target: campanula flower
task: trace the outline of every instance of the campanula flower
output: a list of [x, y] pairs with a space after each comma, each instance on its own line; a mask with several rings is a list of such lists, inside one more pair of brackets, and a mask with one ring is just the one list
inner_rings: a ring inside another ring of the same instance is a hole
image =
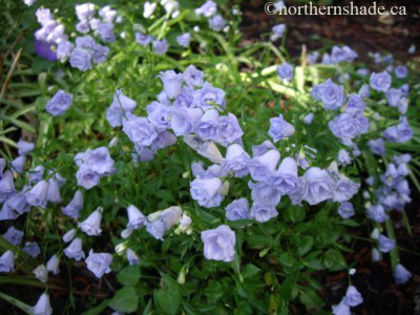
[[139, 229], [146, 224], [146, 217], [133, 205], [129, 205], [128, 209], [127, 207], [128, 221], [127, 228], [130, 229]]
[[65, 233], [62, 238], [65, 243], [67, 243], [71, 241], [75, 236], [77, 231], [74, 228], [70, 230]]
[[10, 250], [5, 251], [0, 257], [0, 272], [7, 272], [5, 273], [12, 272], [14, 269], [14, 253]]
[[333, 195], [333, 200], [336, 201], [340, 202], [347, 201], [353, 197], [357, 192], [360, 186], [360, 184], [356, 183], [342, 175], [336, 180], [335, 185], [335, 189], [332, 191]]
[[56, 49], [56, 54], [58, 59], [63, 62], [66, 60], [67, 60], [71, 53], [74, 48], [74, 44], [68, 40], [64, 40], [64, 41], [59, 42]]
[[96, 6], [92, 3], [83, 3], [85, 4], [75, 5], [75, 10], [77, 18], [81, 21], [89, 20], [93, 18], [96, 10], [95, 7]]
[[218, 14], [208, 20], [210, 28], [215, 31], [218, 32], [224, 28], [227, 23], [227, 21], [220, 15]]
[[39, 165], [29, 170], [28, 178], [28, 182], [34, 184], [32, 183], [36, 183], [42, 180], [43, 175], [44, 171], [44, 167], [41, 165]]
[[219, 261], [230, 262], [234, 260], [235, 254], [235, 247], [236, 239], [235, 232], [231, 230], [229, 226], [225, 225], [221, 225], [215, 229], [207, 230], [201, 232], [201, 239], [204, 244], [204, 255], [206, 259], [211, 260], [215, 260]]
[[215, 106], [213, 105], [217, 105], [225, 108], [225, 92], [221, 89], [217, 88], [213, 86], [209, 83], [205, 82], [202, 87], [194, 92], [194, 103], [196, 107], [201, 107], [204, 111]]
[[128, 112], [132, 112], [138, 104], [135, 101], [125, 95], [121, 90], [122, 89], [117, 89], [114, 94], [112, 102], [110, 106], [107, 110], [106, 117], [108, 121], [112, 127], [117, 127], [122, 125], [122, 117]]
[[406, 66], [401, 65], [396, 67], [395, 67], [394, 71], [397, 78], [402, 79], [407, 77], [408, 75], [408, 70]]
[[275, 149], [271, 149], [266, 152], [260, 155], [253, 158], [250, 162], [248, 166], [252, 179], [259, 181], [268, 179], [273, 173], [274, 169], [275, 169], [280, 158], [280, 153]]
[[331, 132], [345, 144], [347, 145], [351, 145], [354, 138], [362, 134], [367, 132], [369, 127], [369, 123], [368, 119], [364, 116], [362, 112], [350, 113], [345, 112], [338, 115], [332, 120], [329, 122], [328, 126]]
[[297, 186], [298, 176], [297, 169], [297, 165], [296, 160], [290, 157], [285, 157], [282, 161], [279, 166], [277, 171], [274, 174], [272, 180], [272, 184], [276, 190], [277, 190], [283, 195], [288, 193], [294, 190]]
[[76, 219], [79, 217], [79, 211], [84, 208], [83, 207], [84, 203], [83, 194], [81, 190], [77, 190], [74, 195], [73, 198], [67, 206], [61, 208], [63, 213], [64, 214], [73, 218]]
[[333, 63], [348, 62], [353, 62], [357, 57], [357, 53], [347, 46], [340, 47], [336, 46], [335, 45], [332, 49], [331, 55], [331, 59]]
[[218, 132], [215, 141], [226, 147], [230, 144], [239, 141], [243, 135], [243, 132], [235, 115], [230, 113], [226, 116], [220, 116], [218, 123]]
[[286, 25], [284, 24], [276, 24], [278, 25], [274, 25], [272, 28], [273, 33], [270, 38], [271, 41], [275, 41], [283, 36], [284, 33], [286, 29]]
[[100, 228], [100, 224], [102, 216], [102, 208], [99, 208], [94, 211], [83, 221], [79, 223], [78, 222], [78, 227], [89, 236], [95, 236], [100, 235], [102, 231]]
[[18, 214], [14, 212], [12, 208], [5, 202], [6, 203], [3, 203], [0, 213], [0, 221], [7, 220], [15, 220], [18, 216]]
[[222, 187], [222, 182], [219, 178], [213, 177], [215, 178], [208, 178], [204, 179], [200, 178], [197, 178], [191, 182], [190, 187], [190, 191], [192, 199], [197, 201], [199, 205], [206, 208], [210, 208], [219, 206], [221, 202], [224, 198], [219, 192]]
[[127, 248], [126, 255], [127, 255], [127, 259], [130, 265], [134, 266], [139, 264], [139, 258], [133, 250], [129, 248]]
[[204, 82], [203, 80], [204, 76], [204, 72], [199, 70], [193, 65], [189, 65], [183, 73], [183, 77], [184, 81], [188, 86], [193, 87], [202, 87]]
[[51, 202], [52, 203], [58, 203], [61, 201], [60, 188], [58, 183], [56, 179], [54, 178], [50, 178], [48, 181], [47, 201]]
[[25, 155], [29, 153], [34, 150], [35, 145], [33, 144], [35, 143], [28, 142], [21, 139], [17, 142], [18, 150], [18, 154], [21, 155]]
[[168, 45], [165, 39], [161, 39], [163, 40], [153, 40], [152, 45], [154, 50], [156, 54], [161, 55], [165, 54], [166, 53], [168, 49]]
[[295, 130], [294, 126], [286, 121], [284, 119], [282, 115], [280, 113], [279, 117], [271, 118], [270, 121], [270, 127], [268, 132], [271, 138], [272, 138], [274, 142], [277, 142], [281, 139], [286, 138], [294, 134]]
[[38, 265], [32, 272], [38, 280], [42, 282], [43, 283], [45, 283], [47, 280], [48, 275], [48, 271], [44, 264], [40, 264], [42, 265]]
[[48, 261], [46, 266], [48, 271], [54, 273], [52, 274], [56, 275], [60, 272], [59, 268], [59, 264], [60, 262], [57, 256], [55, 255], [52, 255]]
[[352, 163], [352, 159], [348, 151], [344, 149], [340, 149], [338, 155], [337, 160], [339, 165], [348, 165]]
[[332, 313], [335, 315], [351, 315], [350, 306], [346, 303], [344, 298], [343, 298], [338, 305], [332, 306]]
[[385, 95], [387, 100], [390, 107], [397, 107], [400, 101], [403, 96], [401, 89], [391, 88], [385, 93]]
[[148, 105], [146, 109], [148, 114], [148, 120], [153, 124], [157, 131], [161, 132], [166, 130], [170, 127], [171, 121], [170, 122], [171, 118], [172, 112], [171, 114], [172, 109], [168, 106], [158, 102], [155, 101]]
[[310, 113], [306, 115], [305, 115], [303, 119], [302, 119], [304, 123], [308, 125], [311, 124], [315, 116], [315, 114], [314, 113]]
[[85, 188], [86, 189], [90, 189], [95, 186], [99, 184], [100, 179], [100, 175], [92, 170], [88, 165], [84, 164], [82, 165], [81, 165], [76, 173], [77, 183], [80, 186]]
[[123, 130], [134, 144], [140, 146], [150, 146], [153, 141], [158, 135], [157, 131], [156, 131], [154, 126], [144, 117], [140, 117], [133, 115], [129, 115], [127, 120], [123, 119]]
[[351, 307], [355, 307], [359, 305], [363, 302], [363, 299], [361, 295], [357, 289], [353, 286], [352, 285], [347, 288], [347, 289], [345, 297], [344, 296], [345, 303]]
[[392, 80], [390, 74], [386, 71], [382, 71], [384, 72], [376, 73], [372, 73], [370, 77], [370, 87], [378, 91], [385, 92], [390, 88]]
[[194, 91], [191, 87], [187, 86], [183, 86], [180, 91], [179, 93], [176, 97], [174, 102], [173, 103], [174, 107], [178, 108], [179, 110], [179, 107], [186, 107], [188, 108], [193, 106], [194, 96]]
[[386, 214], [384, 209], [382, 205], [378, 204], [376, 205], [372, 205], [368, 208], [367, 213], [368, 217], [372, 220], [379, 223], [383, 223], [387, 218], [388, 220], [388, 215]]
[[14, 174], [10, 171], [6, 171], [1, 174], [0, 185], [0, 194], [9, 194], [14, 192], [15, 190], [13, 175]]
[[69, 62], [70, 61], [71, 66], [78, 69], [82, 71], [85, 71], [91, 69], [92, 67], [91, 59], [91, 55], [88, 50], [78, 47], [77, 47], [71, 51]]
[[381, 234], [378, 239], [379, 245], [380, 252], [387, 253], [393, 250], [395, 246], [395, 241]]
[[97, 27], [96, 33], [99, 34], [100, 39], [104, 42], [109, 42], [107, 43], [114, 42], [116, 39], [114, 32], [114, 24], [111, 22], [105, 22], [103, 23], [99, 23]]
[[376, 139], [372, 139], [368, 141], [368, 145], [371, 151], [375, 154], [381, 156], [385, 154], [385, 144], [383, 139], [382, 138], [378, 138]]
[[53, 312], [52, 308], [50, 304], [49, 296], [45, 293], [43, 293], [36, 304], [33, 308], [34, 315], [51, 315]]
[[249, 204], [247, 199], [245, 198], [241, 198], [233, 201], [229, 204], [227, 205], [225, 209], [226, 213], [226, 218], [231, 221], [247, 219], [250, 219], [251, 217], [249, 209]]
[[217, 110], [213, 109], [208, 109], [201, 118], [198, 122], [194, 131], [204, 140], [215, 140], [219, 133], [219, 114]]
[[84, 162], [90, 169], [92, 171], [100, 175], [106, 175], [111, 174], [115, 171], [114, 166], [114, 162], [110, 155], [109, 151], [107, 147], [100, 147], [93, 150], [87, 150], [84, 158]]
[[407, 283], [412, 276], [412, 273], [406, 269], [403, 265], [399, 264], [397, 264], [394, 269], [393, 274], [395, 281], [396, 284], [398, 285]]
[[21, 231], [16, 229], [12, 226], [10, 227], [9, 227], [7, 231], [2, 235], [5, 240], [6, 240], [13, 245], [16, 246], [20, 245], [21, 242], [24, 235], [25, 234]]
[[190, 33], [185, 33], [178, 36], [177, 36], [176, 40], [179, 45], [186, 48], [187, 47], [189, 46], [191, 37]]
[[162, 82], [163, 86], [163, 90], [169, 99], [172, 99], [176, 97], [179, 93], [180, 92], [183, 81], [183, 75], [172, 70], [167, 70], [169, 71], [164, 71], [160, 72], [158, 76]]
[[157, 4], [152, 2], [146, 1], [143, 6], [143, 16], [147, 19], [149, 19], [153, 14], [156, 8]]
[[353, 203], [347, 202], [349, 201], [345, 201], [341, 203], [340, 204], [338, 208], [338, 213], [343, 219], [347, 219], [351, 217], [355, 214], [354, 208], [352, 204]]
[[75, 259], [76, 261], [80, 261], [81, 259], [85, 257], [82, 246], [82, 240], [79, 238], [75, 238], [70, 244], [69, 246], [64, 249], [64, 252], [66, 256], [70, 259]]
[[277, 67], [276, 72], [276, 73], [280, 79], [287, 81], [291, 81], [293, 77], [294, 69], [292, 65], [286, 62], [284, 62], [279, 66]]
[[145, 46], [143, 45], [148, 45], [151, 41], [152, 39], [150, 35], [147, 35], [140, 32], [136, 32], [135, 35], [135, 39], [138, 44]]
[[255, 184], [251, 180], [248, 184], [249, 188], [253, 191], [251, 191], [252, 200], [256, 203], [263, 203], [270, 204], [275, 206], [279, 203], [281, 198], [281, 194], [279, 190], [271, 181], [262, 181]]
[[244, 177], [249, 173], [248, 166], [251, 159], [250, 157], [239, 144], [232, 144], [227, 148], [226, 157], [223, 162], [223, 167], [226, 172], [233, 172], [234, 176], [238, 178]]
[[305, 171], [303, 178], [304, 182], [306, 186], [305, 192], [302, 198], [307, 201], [310, 205], [314, 205], [331, 198], [333, 196], [333, 192], [336, 186], [334, 181], [326, 171], [321, 169], [317, 167], [312, 167]]
[[203, 114], [201, 109], [197, 108], [188, 108], [181, 107], [173, 109], [172, 113], [172, 117], [170, 121], [170, 125], [172, 129], [176, 136], [184, 136], [189, 134], [195, 129]]
[[268, 151], [272, 149], [275, 149], [275, 147], [271, 141], [267, 140], [264, 141], [264, 142], [259, 145], [253, 145], [252, 148], [252, 153], [254, 158], [258, 156], [262, 155]]
[[107, 253], [95, 253], [91, 249], [88, 256], [85, 261], [88, 269], [89, 270], [98, 278], [101, 278], [104, 274], [109, 273], [111, 272], [110, 265], [111, 264], [113, 259], [111, 254]]
[[[53, 62], [57, 60], [57, 56], [56, 52], [52, 49], [52, 44], [48, 41], [35, 38], [34, 43], [34, 49], [37, 55], [46, 59]], [[34, 37], [38, 37], [41, 38], [40, 34], [36, 32]]]
[[156, 239], [163, 241], [163, 237], [165, 233], [167, 230], [165, 223], [161, 220], [156, 220], [151, 222], [147, 222], [146, 227], [147, 232], [150, 234]]
[[383, 133], [383, 135], [387, 141], [400, 143], [404, 143], [410, 140], [413, 134], [413, 132], [409, 123], [406, 117], [402, 117], [399, 122], [398, 124], [388, 127]]
[[365, 101], [363, 100], [362, 96], [361, 96], [357, 94], [350, 94], [348, 99], [346, 108], [345, 109], [346, 112], [352, 113], [360, 111], [363, 111], [366, 105]]
[[42, 208], [45, 208], [47, 203], [48, 197], [49, 184], [46, 180], [42, 180], [37, 183], [28, 191], [25, 194], [26, 199], [28, 204], [32, 206], [38, 206]]
[[278, 213], [275, 207], [272, 203], [254, 202], [253, 206], [251, 208], [250, 214], [252, 218], [261, 223], [262, 223], [266, 222], [275, 217], [279, 214]]
[[155, 139], [151, 144], [151, 149], [156, 152], [157, 150], [165, 148], [173, 145], [176, 143], [177, 139], [171, 132], [167, 131], [161, 131]]
[[41, 252], [39, 245], [35, 242], [26, 242], [24, 248], [23, 247], [23, 252], [27, 253], [29, 255], [34, 258], [36, 258]]
[[202, 6], [196, 9], [195, 10], [195, 14], [199, 16], [203, 15], [204, 16], [208, 18], [214, 16], [217, 12], [217, 5], [214, 1], [210, 0], [207, 0]]
[[335, 84], [330, 78], [323, 83], [317, 85], [312, 88], [311, 94], [313, 98], [317, 100], [322, 102], [323, 106], [326, 110], [334, 110], [340, 108], [344, 103], [346, 99], [344, 91], [344, 87]]

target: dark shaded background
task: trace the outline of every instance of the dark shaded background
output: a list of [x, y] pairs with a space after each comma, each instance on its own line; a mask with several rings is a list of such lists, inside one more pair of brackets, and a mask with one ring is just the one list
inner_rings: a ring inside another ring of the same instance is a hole
[[[241, 5], [243, 13], [242, 31], [246, 39], [252, 42], [258, 41], [260, 33], [269, 32], [272, 26], [279, 23], [285, 23], [288, 27], [288, 32], [286, 45], [291, 55], [300, 54], [302, 45], [306, 45], [309, 50], [318, 49], [330, 43], [340, 43], [349, 45], [360, 54], [359, 60], [368, 61], [366, 52], [388, 51], [394, 55], [396, 59], [405, 61], [413, 56], [409, 55], [407, 51], [411, 44], [417, 44], [417, 51], [415, 55], [419, 56], [420, 46], [420, 0], [394, 1], [377, 1], [377, 6], [382, 5], [386, 7], [404, 5], [407, 9], [407, 16], [285, 16], [268, 16], [264, 11], [264, 4], [268, 1], [258, 0], [252, 1], [243, 1]], [[359, 0], [353, 0], [354, 5], [371, 5], [373, 1]], [[344, 1], [330, 1], [334, 5], [349, 5], [350, 0]], [[287, 4], [298, 5], [305, 1], [286, 1]]]

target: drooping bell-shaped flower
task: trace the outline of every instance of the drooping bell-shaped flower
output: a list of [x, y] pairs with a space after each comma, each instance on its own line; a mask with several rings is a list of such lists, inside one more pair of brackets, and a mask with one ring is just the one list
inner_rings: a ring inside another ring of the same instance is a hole
[[95, 236], [100, 235], [101, 232], [100, 225], [102, 214], [101, 215], [102, 209], [98, 208], [88, 216], [88, 218], [78, 224], [78, 227], [89, 236]]
[[32, 206], [38, 206], [42, 208], [45, 208], [47, 203], [49, 184], [46, 180], [41, 180], [32, 187], [32, 189], [26, 192], [25, 195], [27, 202]]
[[0, 256], [0, 272], [12, 272], [14, 269], [14, 253], [10, 250], [8, 250]]
[[50, 303], [49, 296], [45, 293], [43, 293], [40, 297], [37, 303], [33, 308], [34, 315], [51, 315], [53, 311], [51, 306]]
[[127, 209], [128, 219], [129, 221], [127, 225], [127, 229], [139, 229], [144, 225], [146, 221], [146, 217], [133, 205], [130, 205]]
[[82, 240], [79, 238], [75, 238], [70, 244], [67, 248], [64, 249], [64, 252], [67, 257], [71, 259], [75, 259], [76, 261], [80, 261], [81, 259], [85, 257], [82, 246]]
[[77, 190], [74, 195], [73, 199], [71, 201], [66, 207], [62, 207], [62, 213], [73, 218], [76, 219], [79, 217], [79, 212], [83, 207], [84, 202], [82, 190]]

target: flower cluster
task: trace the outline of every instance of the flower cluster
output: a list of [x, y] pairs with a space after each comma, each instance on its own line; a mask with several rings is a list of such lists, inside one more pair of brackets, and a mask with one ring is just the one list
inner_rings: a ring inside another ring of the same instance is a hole
[[214, 1], [210, 0], [207, 0], [203, 5], [196, 9], [195, 10], [196, 15], [199, 16], [203, 16], [207, 18], [208, 19], [209, 27], [213, 30], [217, 32], [221, 30], [225, 27], [227, 23], [225, 19], [219, 14], [218, 13], [217, 5]]
[[139, 161], [145, 161], [152, 159], [156, 151], [174, 144], [177, 136], [184, 136], [184, 141], [188, 143], [191, 136], [197, 136], [200, 142], [209, 141], [214, 142], [227, 146], [232, 143], [240, 141], [243, 133], [236, 118], [233, 114], [219, 115], [224, 110], [225, 104], [224, 91], [204, 81], [204, 74], [193, 66], [189, 66], [182, 74], [171, 70], [160, 73], [159, 77], [163, 85], [163, 91], [158, 95], [158, 99], [147, 106], [147, 117], [133, 115], [136, 103], [118, 91], [114, 96], [114, 100], [107, 112], [107, 119], [112, 126], [118, 126], [122, 124], [122, 129], [134, 145]]
[[90, 189], [95, 186], [99, 184], [100, 178], [115, 173], [114, 162], [109, 153], [108, 148], [104, 147], [100, 147], [93, 150], [89, 149], [84, 152], [80, 152], [75, 156], [74, 161], [79, 168], [76, 174], [77, 182], [78, 185], [86, 189]]
[[[39, 55], [52, 61], [59, 60], [64, 63], [68, 58], [71, 66], [83, 71], [85, 71], [92, 68], [92, 64], [97, 64], [102, 63], [106, 60], [109, 53], [109, 48], [96, 42], [92, 36], [88, 35], [76, 37], [74, 44], [64, 32], [64, 25], [56, 21], [49, 9], [38, 8], [36, 12], [37, 19], [42, 27], [35, 32], [35, 49]], [[104, 6], [98, 10], [98, 17], [96, 14], [96, 6], [91, 3], [86, 3], [75, 6], [76, 15], [79, 21], [75, 29], [81, 34], [86, 34], [90, 32], [99, 38], [102, 42], [109, 43], [115, 41], [116, 37], [114, 33], [114, 22], [121, 21], [121, 17], [117, 16], [117, 12], [109, 6]]]

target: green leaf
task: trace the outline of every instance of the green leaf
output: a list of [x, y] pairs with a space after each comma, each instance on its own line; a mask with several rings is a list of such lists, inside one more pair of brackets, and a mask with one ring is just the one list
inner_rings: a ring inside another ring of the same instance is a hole
[[323, 304], [323, 300], [318, 296], [314, 290], [309, 289], [305, 289], [300, 292], [300, 293], [299, 297], [300, 301], [304, 304], [308, 311], [320, 309], [321, 308]]
[[122, 284], [128, 286], [134, 286], [139, 281], [140, 275], [140, 271], [138, 267], [136, 266], [127, 266], [120, 271], [117, 276], [118, 281]]
[[135, 288], [131, 286], [127, 286], [117, 291], [116, 295], [109, 301], [109, 307], [110, 307], [116, 311], [129, 313], [137, 310], [139, 298], [136, 293]]
[[244, 278], [250, 278], [257, 274], [261, 271], [261, 269], [254, 265], [249, 263], [245, 266], [243, 274]]
[[167, 287], [163, 288], [155, 291], [154, 296], [154, 300], [156, 307], [162, 315], [163, 314], [167, 314], [171, 315], [172, 314], [176, 314], [179, 307], [181, 303], [180, 297], [177, 292], [176, 290], [172, 290]]
[[332, 271], [336, 271], [344, 269], [346, 267], [346, 263], [343, 256], [342, 256], [341, 252], [335, 249], [330, 249], [324, 254], [323, 261], [324, 266]]
[[277, 257], [281, 265], [288, 267], [292, 267], [294, 263], [294, 259], [293, 258], [290, 254], [286, 252], [281, 252]]
[[311, 236], [303, 236], [298, 238], [298, 252], [300, 255], [304, 255], [309, 252], [312, 248], [314, 243], [314, 238]]

